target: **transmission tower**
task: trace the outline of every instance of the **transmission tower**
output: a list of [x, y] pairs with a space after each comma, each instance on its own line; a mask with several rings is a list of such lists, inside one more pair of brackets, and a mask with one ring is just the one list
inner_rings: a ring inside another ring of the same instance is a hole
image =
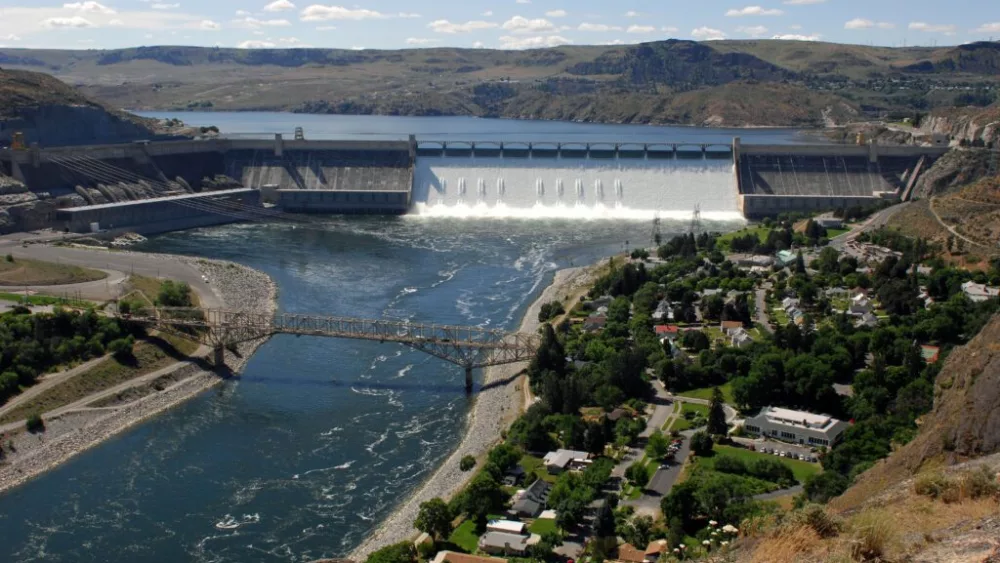
[[657, 211], [654, 217], [653, 221], [651, 237], [651, 241], [653, 248], [659, 248], [662, 242], [661, 226], [661, 222], [659, 212]]
[[689, 230], [690, 233], [694, 233], [701, 230], [701, 215], [700, 204], [696, 204], [693, 212]]

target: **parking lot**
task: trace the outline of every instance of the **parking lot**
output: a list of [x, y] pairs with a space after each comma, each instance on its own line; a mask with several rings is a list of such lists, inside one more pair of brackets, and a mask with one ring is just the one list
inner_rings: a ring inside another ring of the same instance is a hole
[[811, 451], [809, 447], [765, 439], [734, 438], [734, 441], [742, 444], [755, 451], [766, 453], [781, 457], [787, 457], [814, 463], [819, 463], [819, 453]]

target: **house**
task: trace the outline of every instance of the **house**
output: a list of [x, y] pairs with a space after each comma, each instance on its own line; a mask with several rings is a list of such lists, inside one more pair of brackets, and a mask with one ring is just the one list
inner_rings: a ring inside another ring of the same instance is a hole
[[673, 311], [672, 304], [669, 300], [665, 299], [660, 301], [656, 309], [651, 316], [654, 321], [673, 320]]
[[742, 327], [730, 333], [730, 346], [737, 348], [743, 348], [752, 345], [754, 341], [750, 334]]
[[871, 313], [874, 308], [871, 301], [863, 294], [857, 294], [852, 299], [849, 307], [848, 314], [856, 316], [862, 316], [867, 313]]
[[624, 409], [620, 408], [614, 408], [611, 412], [606, 414], [605, 417], [612, 422], [616, 422], [620, 419], [624, 417], [629, 415], [629, 412]]
[[617, 561], [625, 563], [644, 563], [645, 559], [645, 552], [628, 543], [618, 546], [618, 554]]
[[804, 313], [799, 309], [794, 307], [786, 311], [790, 320], [797, 324], [801, 324], [804, 320]]
[[830, 298], [835, 298], [848, 296], [849, 292], [846, 288], [840, 287], [833, 287], [825, 290], [825, 295]]
[[827, 215], [828, 216], [819, 216], [814, 219], [814, 223], [825, 229], [840, 229], [843, 227], [843, 223], [842, 219]]
[[661, 340], [666, 339], [672, 341], [676, 340], [680, 334], [680, 328], [675, 325], [658, 325], [654, 327], [654, 331], [657, 337]]
[[770, 256], [766, 255], [734, 254], [729, 256], [729, 260], [738, 267], [743, 268], [770, 268], [774, 263], [774, 258]]
[[519, 465], [516, 465], [506, 471], [503, 478], [503, 484], [507, 486], [514, 486], [521, 482], [524, 478], [525, 474], [524, 468]]
[[740, 321], [722, 321], [719, 327], [723, 334], [730, 335], [734, 331], [743, 329], [743, 323]]
[[703, 299], [706, 298], [721, 294], [724, 292], [720, 289], [705, 289], [698, 293]]
[[586, 332], [596, 332], [602, 330], [606, 324], [607, 318], [601, 315], [594, 315], [587, 317], [583, 324], [583, 330]]
[[514, 495], [512, 507], [508, 512], [509, 515], [517, 517], [536, 518], [544, 509], [547, 502], [549, 493], [551, 489], [551, 485], [542, 479], [536, 479], [532, 484], [525, 489], [520, 490]]
[[661, 557], [669, 552], [667, 540], [661, 539], [650, 542], [646, 549], [644, 561], [646, 563], [656, 563]]
[[936, 346], [926, 345], [921, 345], [921, 355], [924, 360], [927, 364], [932, 364], [938, 362], [940, 358], [940, 348]]
[[877, 316], [870, 312], [869, 312], [862, 315], [860, 319], [857, 322], [857, 326], [862, 327], [874, 328], [878, 325], [879, 321]]
[[975, 302], [982, 302], [1000, 296], [1000, 289], [995, 288], [969, 281], [962, 284], [961, 289], [969, 299]]
[[472, 555], [445, 550], [442, 550], [437, 553], [431, 563], [507, 563], [507, 559]]
[[526, 535], [527, 531], [527, 524], [519, 521], [507, 520], [492, 520], [487, 523], [486, 532], [496, 532], [520, 535]]
[[824, 446], [829, 447], [835, 444], [849, 425], [847, 423], [826, 415], [819, 415], [811, 413], [776, 407], [766, 407], [755, 416], [747, 418], [744, 427], [747, 432], [783, 441], [812, 446]]
[[569, 469], [576, 469], [581, 468], [589, 464], [589, 453], [587, 452], [560, 449], [553, 452], [547, 453], [543, 459], [543, 463], [550, 474], [556, 474]]
[[777, 253], [776, 260], [779, 265], [783, 267], [792, 264], [796, 261], [797, 257], [797, 253], [793, 252], [789, 250], [782, 250]]
[[799, 299], [789, 297], [784, 298], [781, 303], [782, 305], [782, 309], [787, 312], [794, 308], [797, 308], [800, 302]]
[[491, 554], [518, 555], [522, 556], [526, 554], [529, 547], [538, 543], [541, 538], [538, 534], [523, 535], [501, 532], [489, 531], [479, 538], [478, 546], [481, 551]]

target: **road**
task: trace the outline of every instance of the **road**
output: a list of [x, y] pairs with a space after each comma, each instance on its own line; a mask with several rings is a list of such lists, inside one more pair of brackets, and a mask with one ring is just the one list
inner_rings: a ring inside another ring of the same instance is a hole
[[761, 325], [768, 333], [773, 333], [774, 329], [770, 321], [767, 309], [766, 298], [767, 289], [757, 289], [755, 292], [755, 322]]
[[45, 293], [78, 295], [82, 298], [100, 301], [110, 300], [118, 297], [120, 285], [127, 275], [133, 273], [149, 277], [167, 278], [188, 283], [198, 295], [204, 308], [223, 308], [222, 302], [209, 285], [203, 281], [202, 272], [178, 259], [166, 259], [162, 256], [156, 255], [33, 244], [26, 247], [9, 240], [0, 240], [0, 253], [9, 253], [18, 258], [28, 258], [100, 269], [109, 273], [109, 278], [95, 282], [57, 286], [27, 287]]
[[791, 495], [796, 495], [802, 493], [804, 489], [802, 485], [797, 485], [792, 487], [758, 495], [753, 496], [753, 500], [763, 501], [772, 500]]
[[839, 251], [844, 252], [848, 241], [852, 240], [862, 233], [878, 229], [885, 226], [888, 222], [895, 214], [909, 206], [912, 202], [903, 202], [879, 211], [872, 215], [863, 223], [854, 227], [849, 231], [830, 240], [829, 245]]
[[45, 391], [74, 377], [91, 369], [106, 360], [109, 356], [103, 356], [83, 363], [71, 369], [60, 372], [52, 373], [40, 376], [37, 383], [18, 395], [12, 398], [0, 408], [0, 416], [3, 416], [21, 404], [30, 400]]

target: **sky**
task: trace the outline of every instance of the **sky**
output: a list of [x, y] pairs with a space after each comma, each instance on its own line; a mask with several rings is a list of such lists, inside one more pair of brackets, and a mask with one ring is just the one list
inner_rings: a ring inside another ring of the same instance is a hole
[[1000, 0], [753, 0], [746, 4], [735, 0], [441, 0], [361, 0], [359, 4], [301, 0], [87, 0], [64, 2], [45, 0], [0, 0], [0, 47], [79, 49], [117, 48], [145, 45], [186, 45], [254, 48], [296, 47], [393, 49], [442, 46], [517, 49], [563, 45], [626, 44], [672, 38], [701, 40], [770, 38], [895, 46], [951, 45], [1000, 37]]

